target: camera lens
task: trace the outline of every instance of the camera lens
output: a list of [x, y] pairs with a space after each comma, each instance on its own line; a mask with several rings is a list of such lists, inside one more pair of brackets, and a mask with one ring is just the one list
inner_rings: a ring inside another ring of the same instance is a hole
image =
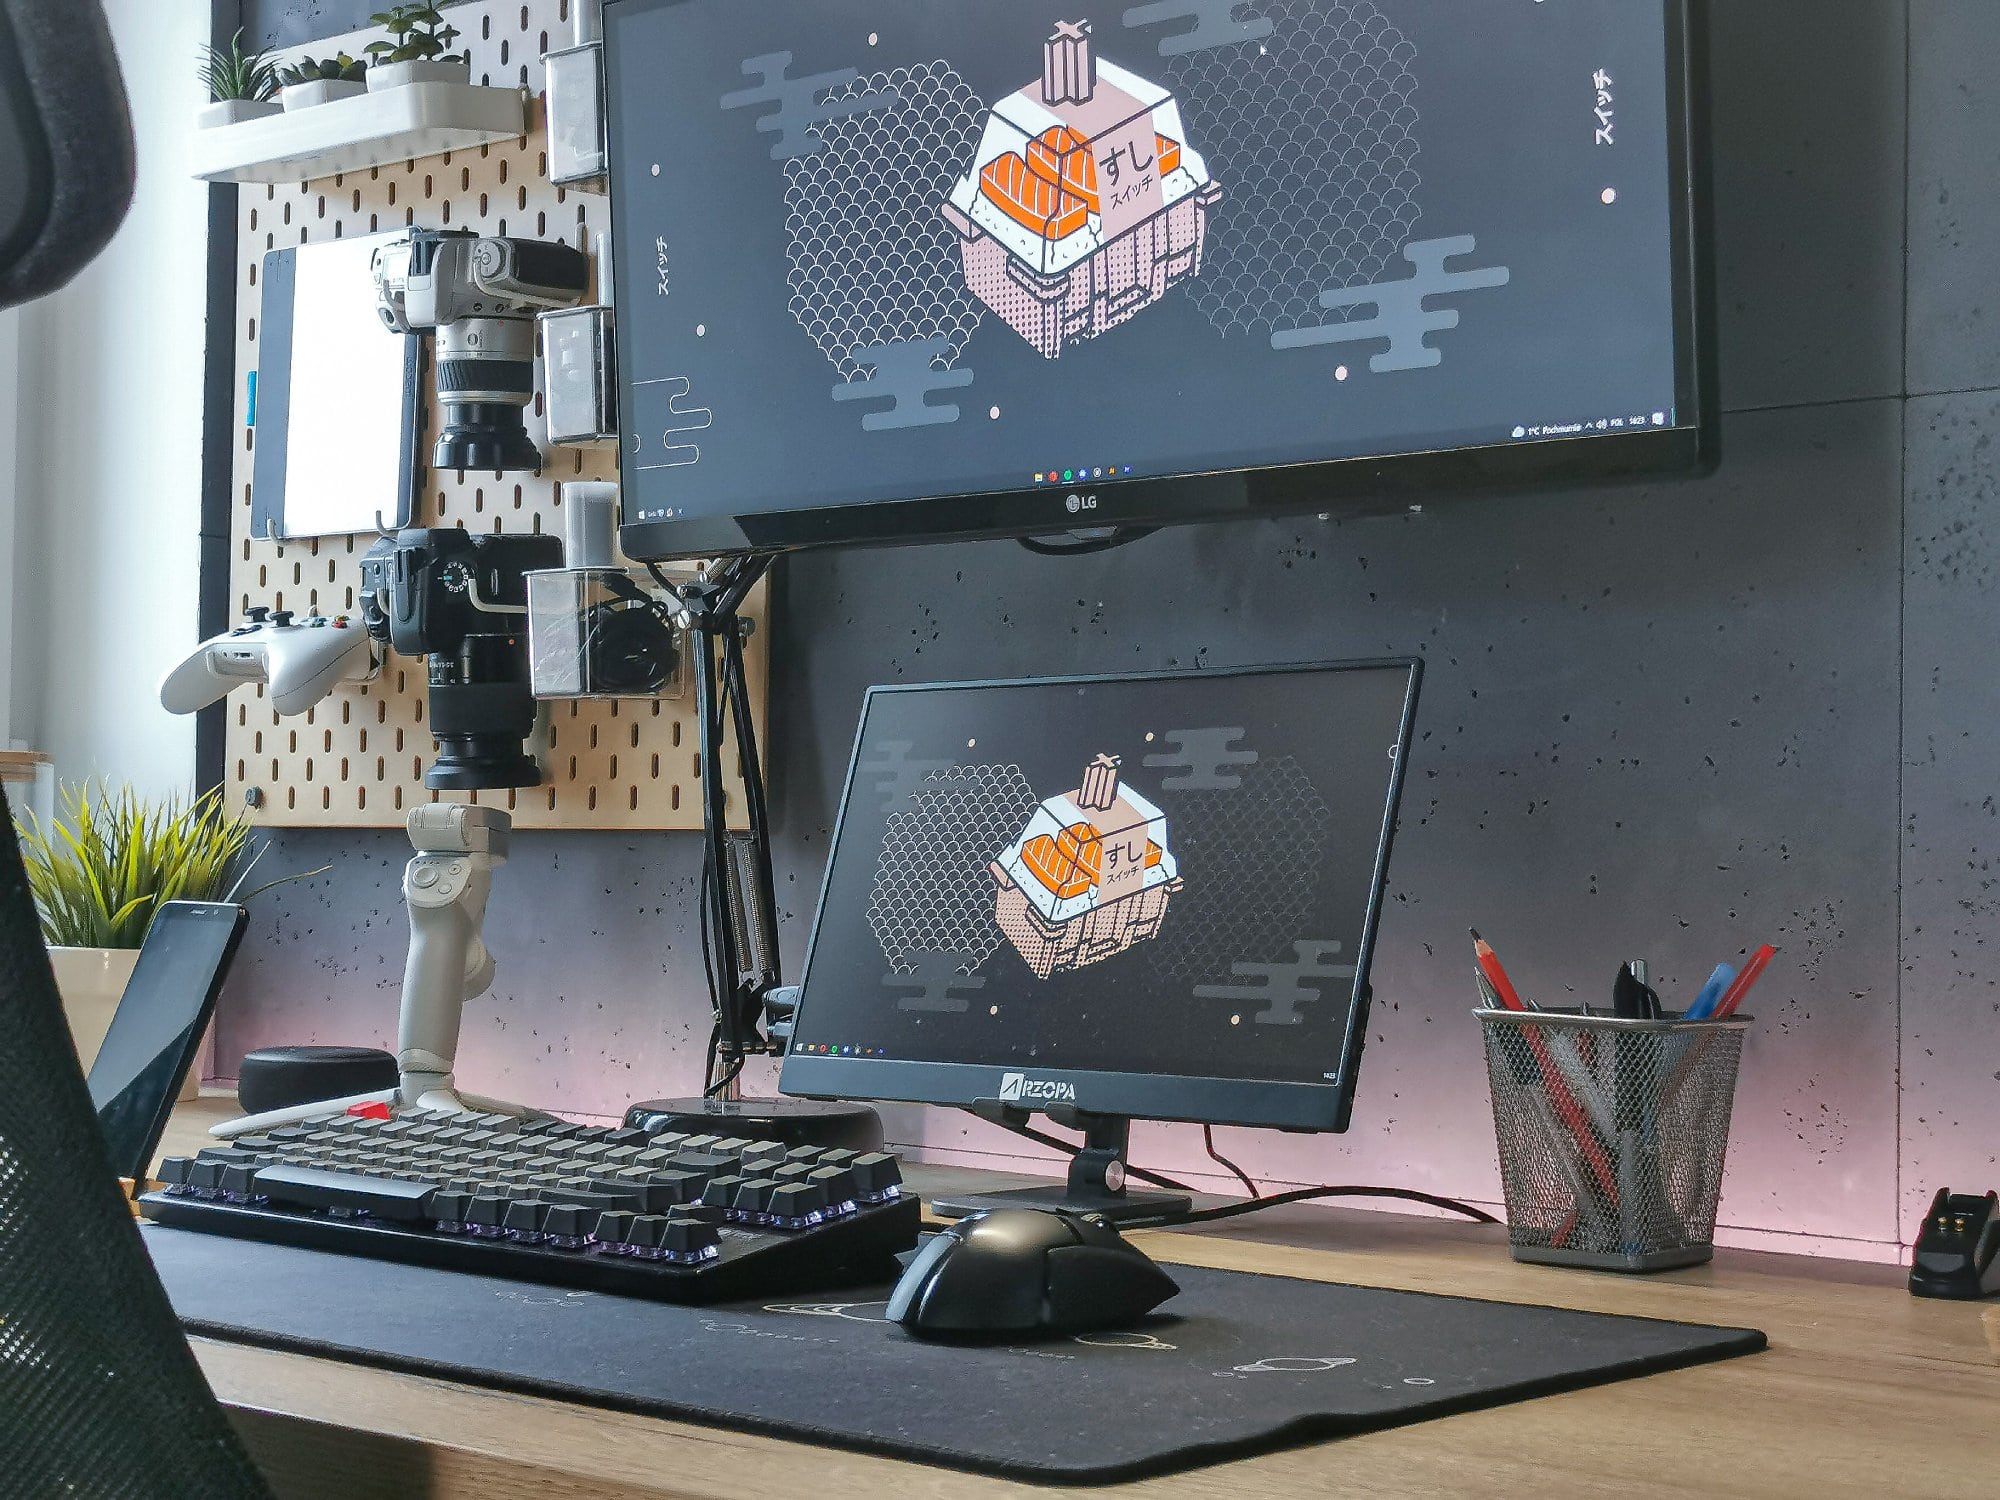
[[534, 395], [534, 332], [532, 323], [524, 319], [474, 318], [439, 328], [437, 386], [444, 424], [432, 456], [435, 467], [460, 471], [539, 469], [542, 457], [525, 430], [524, 410]]
[[526, 433], [522, 407], [482, 402], [459, 403], [446, 397], [442, 402], [443, 429], [433, 451], [433, 467], [458, 471], [498, 471], [539, 469], [542, 455]]
[[456, 657], [432, 654], [429, 696], [429, 725], [437, 746], [437, 759], [425, 776], [425, 785], [432, 790], [474, 790], [536, 786], [542, 782], [539, 765], [522, 744], [535, 729], [537, 706], [525, 677], [525, 658], [520, 635], [467, 636]]

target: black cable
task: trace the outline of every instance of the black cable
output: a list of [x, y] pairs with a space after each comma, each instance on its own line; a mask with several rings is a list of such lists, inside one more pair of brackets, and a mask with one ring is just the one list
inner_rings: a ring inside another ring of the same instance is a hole
[[587, 690], [626, 696], [647, 696], [661, 691], [672, 681], [680, 661], [679, 641], [668, 606], [617, 575], [609, 575], [606, 584], [615, 596], [586, 607], [581, 616], [581, 658], [588, 666]]
[[715, 1081], [704, 1093], [704, 1098], [715, 1098], [724, 1095], [731, 1085], [736, 1081], [743, 1069], [744, 1060], [740, 1055], [723, 1076]]
[[1099, 553], [1143, 539], [1160, 529], [1156, 527], [1116, 527], [1104, 535], [1080, 538], [1065, 542], [1042, 537], [1023, 536], [1016, 539], [1021, 547], [1039, 556], [1066, 557]]
[[1328, 1186], [1297, 1189], [1240, 1203], [1122, 1222], [1120, 1228], [1168, 1227], [1221, 1220], [1291, 1203], [1331, 1197], [1370, 1197], [1413, 1201], [1461, 1215], [1481, 1224], [1497, 1224], [1499, 1220], [1474, 1206], [1452, 1199], [1415, 1190], [1361, 1186]]
[[1241, 1182], [1252, 1201], [1261, 1197], [1261, 1191], [1255, 1182], [1236, 1164], [1221, 1155], [1215, 1145], [1212, 1124], [1204, 1124], [1202, 1128], [1204, 1147], [1209, 1158], [1228, 1170]]
[[[1416, 1190], [1365, 1186], [1330, 1186], [1302, 1188], [1268, 1196], [1257, 1196], [1257, 1186], [1238, 1168], [1214, 1151], [1209, 1127], [1203, 1129], [1212, 1156], [1244, 1182], [1254, 1196], [1248, 1201], [1213, 1208], [1120, 1222], [1123, 1228], [1167, 1227], [1230, 1218], [1276, 1206], [1330, 1197], [1372, 1197], [1411, 1201], [1455, 1213], [1482, 1224], [1496, 1224], [1500, 1220], [1473, 1206], [1453, 1199]], [[1071, 1156], [1077, 1155], [1081, 1147], [1028, 1126], [1003, 1120], [993, 1120], [1008, 1131]], [[1127, 1164], [1127, 1175], [1163, 1188], [1187, 1192], [1195, 1190], [1169, 1177]]]
[[[1023, 1124], [1001, 1120], [994, 1121], [1013, 1133], [1073, 1157], [1081, 1151], [1081, 1147]], [[1186, 1184], [1127, 1163], [1126, 1175], [1159, 1187], [1186, 1192], [1195, 1191]]]

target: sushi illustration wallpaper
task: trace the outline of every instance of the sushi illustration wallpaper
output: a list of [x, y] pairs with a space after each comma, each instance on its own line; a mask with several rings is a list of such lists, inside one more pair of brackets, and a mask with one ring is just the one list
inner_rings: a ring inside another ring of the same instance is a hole
[[1228, 1049], [1232, 1073], [1287, 1081], [1318, 1082], [1338, 1058], [1354, 992], [1409, 680], [1406, 666], [1328, 674], [1273, 672], [1083, 683], [979, 685], [871, 695], [809, 962], [795, 1052], [939, 1061], [1005, 1056], [1058, 1068], [1184, 1069], [1187, 1057]]

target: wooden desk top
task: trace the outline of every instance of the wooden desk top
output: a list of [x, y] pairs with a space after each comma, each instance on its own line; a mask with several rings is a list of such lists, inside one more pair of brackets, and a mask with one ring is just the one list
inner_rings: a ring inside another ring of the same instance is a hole
[[[1427, 1497], [1515, 1495], [1989, 1497], [2000, 1491], [2000, 1372], [1981, 1332], [1982, 1305], [1912, 1299], [1896, 1268], [1728, 1251], [1707, 1267], [1641, 1278], [1516, 1265], [1496, 1227], [1302, 1206], [1277, 1209], [1202, 1233], [1150, 1231], [1134, 1237], [1156, 1260], [1763, 1329], [1773, 1346], [1766, 1353], [1442, 1419], [1123, 1486], [1119, 1496], [1206, 1499], [1339, 1493]], [[1033, 1488], [937, 1468], [531, 1398], [197, 1338], [195, 1354], [281, 1496], [398, 1500], [461, 1495], [491, 1500], [659, 1500], [663, 1497], [809, 1495], [827, 1500], [1014, 1494]], [[202, 1099], [178, 1110], [162, 1154], [186, 1151], [229, 1102]]]

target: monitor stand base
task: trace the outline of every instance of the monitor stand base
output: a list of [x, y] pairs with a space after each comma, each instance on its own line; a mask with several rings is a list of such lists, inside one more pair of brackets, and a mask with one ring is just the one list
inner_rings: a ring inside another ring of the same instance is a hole
[[[1066, 1108], [1048, 1111], [1058, 1123], [1084, 1133], [1083, 1146], [1071, 1157], [1066, 1184], [957, 1195], [930, 1201], [931, 1210], [938, 1218], [953, 1219], [994, 1209], [1021, 1208], [1098, 1215], [1114, 1223], [1179, 1215], [1191, 1209], [1193, 1199], [1184, 1193], [1125, 1192], [1130, 1119]], [[1028, 1118], [1018, 1110], [986, 1109], [975, 1104], [975, 1112], [1016, 1128]]]
[[1189, 1210], [1193, 1201], [1188, 1195], [1162, 1192], [1076, 1192], [1055, 1184], [1044, 1186], [960, 1195], [927, 1200], [932, 1214], [939, 1219], [956, 1219], [992, 1210], [1018, 1208], [1098, 1215], [1113, 1223], [1179, 1214]]
[[642, 1101], [629, 1106], [622, 1123], [654, 1133], [709, 1134], [753, 1140], [775, 1140], [790, 1146], [811, 1146], [824, 1149], [843, 1148], [865, 1153], [881, 1150], [885, 1138], [878, 1112], [863, 1104], [798, 1098], [709, 1098], [697, 1097]]

